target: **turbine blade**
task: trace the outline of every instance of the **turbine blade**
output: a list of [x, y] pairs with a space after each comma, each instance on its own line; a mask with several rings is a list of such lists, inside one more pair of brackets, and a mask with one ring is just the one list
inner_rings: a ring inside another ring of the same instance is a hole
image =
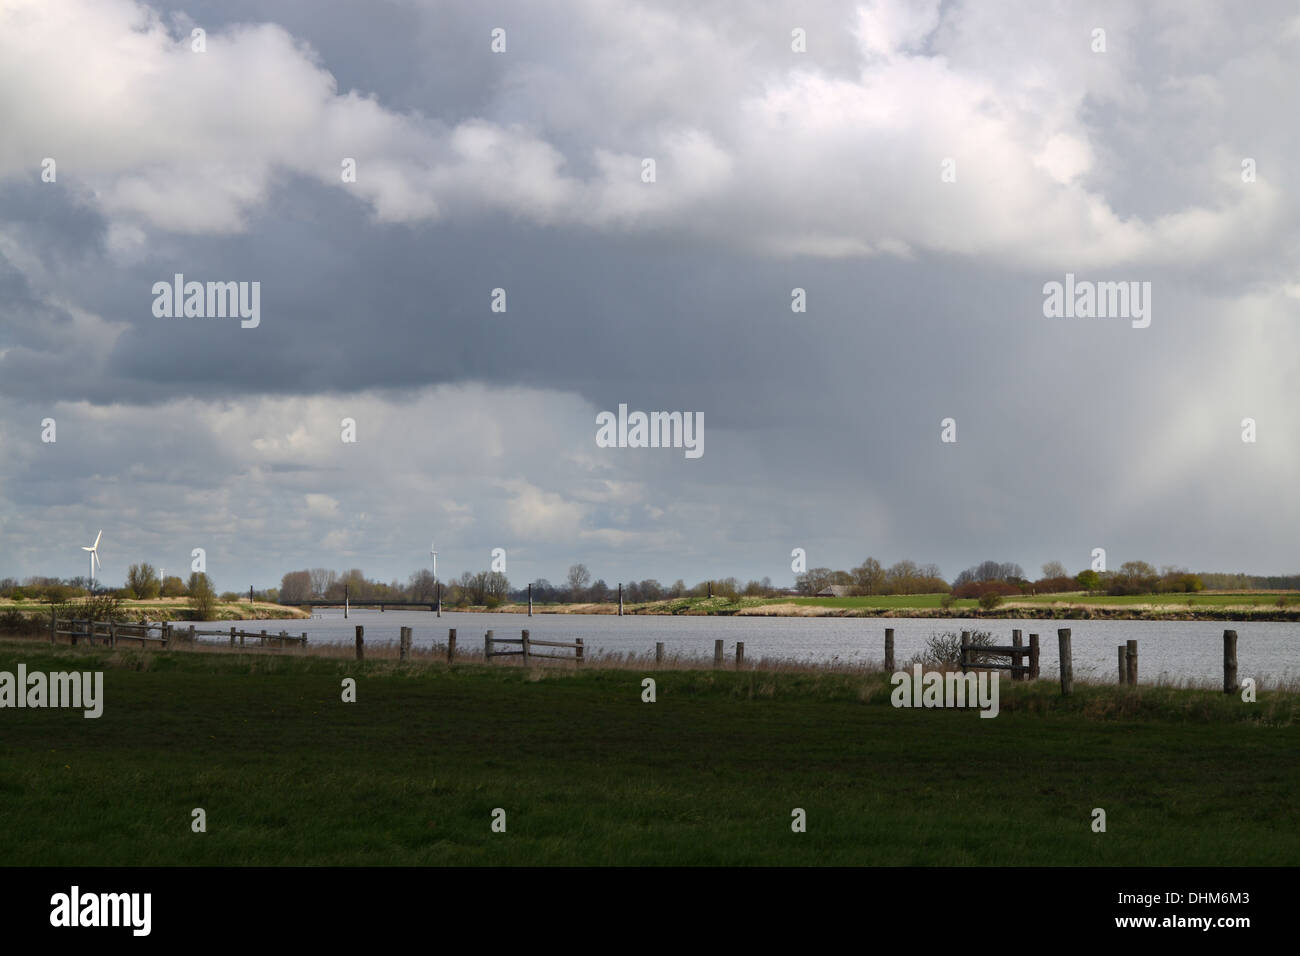
[[93, 552], [95, 548], [88, 547], [84, 547], [84, 545], [81, 549], [89, 552]]
[[102, 536], [102, 528], [97, 535], [96, 540], [93, 547], [97, 548], [98, 545]]

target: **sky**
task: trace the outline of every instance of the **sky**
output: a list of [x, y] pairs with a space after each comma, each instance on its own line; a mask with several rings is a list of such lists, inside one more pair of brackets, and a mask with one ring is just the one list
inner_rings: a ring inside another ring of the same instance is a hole
[[[501, 547], [512, 583], [561, 579], [576, 561], [604, 580], [793, 579], [792, 550], [803, 548], [808, 566], [853, 567], [867, 557], [937, 564], [948, 578], [984, 559], [1084, 569], [1100, 547], [1110, 567], [1132, 558], [1206, 571], [1297, 573], [1300, 458], [1300, 210], [1294, 183], [1300, 154], [1300, 13], [1291, 2], [1228, 3], [874, 2], [409, 2], [0, 0], [0, 576], [85, 574], [85, 551], [101, 528], [102, 580], [119, 584], [136, 561], [185, 575], [199, 547], [218, 589], [266, 588], [290, 570], [321, 566], [403, 581], [438, 549], [440, 577], [485, 569]], [[620, 408], [703, 416], [703, 453], [598, 444], [597, 416]], [[161, 314], [155, 284], [258, 282], [258, 317]], [[1136, 297], [1102, 315], [1046, 313], [1049, 284], [1123, 283]]]

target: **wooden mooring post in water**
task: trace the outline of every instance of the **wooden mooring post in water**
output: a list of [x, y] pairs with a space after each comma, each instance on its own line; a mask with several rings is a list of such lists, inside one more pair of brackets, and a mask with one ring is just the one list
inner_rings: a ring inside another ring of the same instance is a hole
[[894, 628], [885, 628], [885, 649], [884, 668], [887, 673], [892, 673], [895, 669], [895, 659]]
[[356, 659], [360, 661], [364, 660], [364, 641], [363, 639], [364, 629], [362, 625], [355, 626], [355, 637]]
[[1127, 649], [1125, 645], [1117, 645], [1118, 659], [1118, 684], [1122, 686], [1128, 684], [1127, 655]]
[[1225, 630], [1223, 634], [1224, 652], [1224, 694], [1235, 694], [1238, 689], [1237, 634], [1235, 630]]
[[723, 640], [715, 640], [714, 657], [714, 668], [720, 668], [723, 666]]
[[1059, 670], [1062, 695], [1067, 696], [1071, 695], [1073, 682], [1072, 673], [1071, 633], [1069, 628], [1058, 629], [1059, 655]]
[[447, 651], [447, 663], [452, 663], [454, 659], [456, 646], [457, 632], [455, 628], [451, 628], [449, 632]]
[[1126, 649], [1126, 673], [1127, 683], [1131, 686], [1136, 686], [1138, 679], [1138, 643], [1136, 639], [1127, 640]]
[[663, 663], [664, 649], [664, 642], [656, 642], [655, 649], [655, 656], [656, 664], [659, 665]]
[[1038, 680], [1040, 675], [1039, 666], [1039, 635], [1031, 633], [1029, 637], [1029, 680]]
[[739, 670], [743, 669], [744, 663], [744, 651], [745, 645], [743, 641], [737, 642], [736, 649], [736, 669]]

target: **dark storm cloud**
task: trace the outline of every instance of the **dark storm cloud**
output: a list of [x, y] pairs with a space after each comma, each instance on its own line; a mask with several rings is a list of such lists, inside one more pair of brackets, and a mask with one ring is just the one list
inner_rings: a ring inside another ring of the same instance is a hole
[[[623, 23], [591, 6], [566, 19], [528, 6], [503, 10], [515, 60], [484, 54], [496, 13], [410, 5], [233, 4], [185, 8], [218, 41], [229, 24], [272, 20], [312, 49], [337, 86], [377, 98], [368, 112], [320, 93], [321, 77], [275, 36], [240, 37], [238, 54], [283, 70], [283, 116], [329, 132], [303, 147], [267, 142], [276, 123], [212, 137], [222, 161], [201, 176], [191, 156], [148, 155], [146, 183], [120, 181], [138, 169], [91, 168], [105, 145], [61, 166], [60, 186], [40, 182], [30, 162], [0, 184], [0, 393], [5, 407], [0, 526], [10, 555], [0, 574], [58, 559], [82, 525], [117, 519], [114, 547], [185, 554], [192, 538], [211, 542], [227, 587], [272, 581], [291, 565], [359, 563], [382, 576], [405, 576], [437, 534], [474, 569], [490, 545], [521, 555], [510, 576], [559, 576], [582, 558], [607, 579], [728, 573], [788, 580], [790, 548], [805, 547], [813, 563], [845, 567], [869, 555], [939, 562], [949, 575], [985, 557], [1083, 566], [1091, 549], [1212, 569], [1291, 570], [1295, 454], [1294, 200], [1273, 173], [1296, 146], [1294, 124], [1279, 122], [1273, 56], [1251, 57], [1268, 32], [1234, 25], [1201, 6], [1185, 17], [1099, 6], [1113, 32], [1114, 60], [1080, 59], [1064, 14], [1025, 8], [1048, 40], [1029, 48], [969, 7], [949, 6], [934, 32], [921, 5], [898, 17], [883, 7], [857, 40], [851, 7], [768, 9], [728, 25], [719, 8], [661, 5]], [[595, 449], [593, 413], [628, 407], [705, 412], [706, 454], [698, 461]], [[1043, 284], [1066, 276], [1153, 283], [1153, 323], [1043, 317]], [[260, 281], [262, 321], [154, 317], [152, 285], [180, 272], [190, 281]], [[658, 193], [623, 188], [598, 151], [664, 158]], [[787, 66], [789, 24], [806, 22], [821, 47], [804, 73]], [[360, 191], [334, 181], [345, 148], [360, 154]], [[364, 438], [352, 458], [337, 437], [341, 416], [359, 416]], [[33, 446], [42, 416], [59, 415], [59, 445]], [[1239, 421], [1249, 414], [1265, 429], [1257, 449], [1239, 441]], [[939, 159], [959, 155], [957, 184], [939, 183]], [[1260, 160], [1261, 182], [1240, 182], [1241, 156]], [[392, 154], [367, 156], [355, 125]], [[939, 442], [941, 420], [957, 420], [957, 444]], [[807, 313], [790, 311], [793, 288], [807, 290]], [[507, 290], [508, 312], [489, 310], [495, 287]], [[674, 123], [708, 136], [664, 139]], [[1131, 50], [1145, 36], [1151, 63]]]

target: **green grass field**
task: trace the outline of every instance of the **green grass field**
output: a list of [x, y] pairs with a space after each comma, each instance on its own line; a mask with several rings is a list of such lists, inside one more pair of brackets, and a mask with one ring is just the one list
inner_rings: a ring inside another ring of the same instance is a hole
[[[1042, 864], [1297, 864], [1300, 860], [1299, 698], [1265, 693], [1255, 705], [1209, 691], [1079, 686], [1067, 702], [1052, 681], [1002, 687], [1002, 714], [892, 708], [883, 675], [683, 671], [542, 670], [271, 655], [204, 652], [128, 652], [0, 642], [0, 670], [105, 669], [105, 714], [95, 721], [68, 710], [0, 709], [0, 858], [10, 865], [411, 864]], [[358, 678], [358, 702], [340, 702], [343, 677]], [[658, 702], [641, 702], [642, 676], [658, 680]], [[1106, 834], [1089, 829], [1095, 806], [1109, 814]], [[191, 810], [207, 811], [207, 833], [191, 833]], [[807, 833], [791, 832], [791, 811], [807, 810]], [[506, 809], [507, 832], [490, 832], [491, 813]]]
[[[189, 598], [160, 598], [147, 600], [123, 599], [119, 604], [125, 618], [134, 621], [177, 621], [194, 619]], [[225, 602], [217, 601], [214, 607], [213, 620], [308, 619], [311, 615], [298, 608], [263, 602], [249, 603], [245, 601]], [[0, 614], [16, 612], [43, 622], [48, 621], [50, 604], [34, 600], [13, 600], [0, 598]], [[83, 599], [72, 598], [74, 604]]]
[[[799, 605], [843, 608], [873, 608], [892, 609], [915, 608], [921, 609], [940, 608], [943, 595], [936, 594], [900, 595], [879, 595], [844, 597], [827, 597], [788, 598], [783, 601]], [[952, 606], [956, 608], [978, 608], [978, 601], [974, 599], [955, 599]]]

